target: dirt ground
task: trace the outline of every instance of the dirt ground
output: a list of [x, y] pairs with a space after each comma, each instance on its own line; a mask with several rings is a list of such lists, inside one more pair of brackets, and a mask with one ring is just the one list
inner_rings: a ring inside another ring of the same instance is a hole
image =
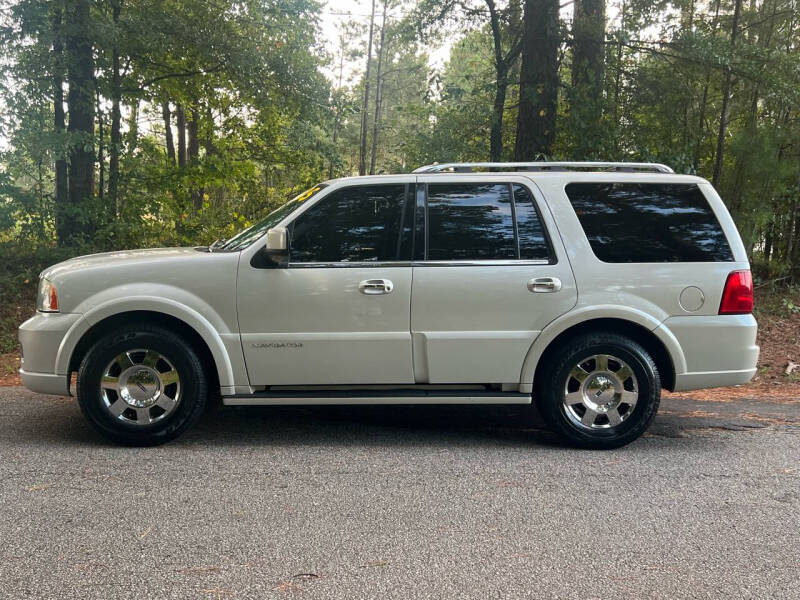
[[17, 373], [17, 369], [19, 368], [20, 358], [18, 353], [7, 353], [5, 354], [0, 354], [0, 386], [17, 386], [22, 384]]

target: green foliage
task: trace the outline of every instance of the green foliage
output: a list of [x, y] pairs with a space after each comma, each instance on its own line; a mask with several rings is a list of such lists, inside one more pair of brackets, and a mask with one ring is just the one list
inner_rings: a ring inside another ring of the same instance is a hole
[[[320, 68], [356, 63], [363, 70], [367, 21], [359, 15], [341, 29], [338, 55], [327, 56], [319, 31], [327, 25], [322, 6], [314, 0], [247, 0], [237, 3], [196, 0], [125, 0], [115, 18], [115, 0], [99, 0], [90, 4], [96, 99], [94, 131], [69, 133], [54, 126], [54, 77], [61, 76], [67, 93], [70, 56], [56, 51], [66, 32], [57, 27], [60, 10], [78, 1], [15, 0], [0, 17], [0, 139], [0, 243], [43, 253], [57, 246], [55, 214], [69, 214], [86, 234], [71, 252], [142, 246], [206, 243], [232, 234], [317, 180], [356, 173], [362, 111], [368, 113], [367, 149], [371, 148], [377, 88], [383, 98], [377, 120], [376, 173], [402, 172], [429, 162], [486, 160], [490, 153], [490, 133], [498, 73], [489, 16], [490, 5], [498, 11], [502, 50], [507, 51], [518, 36], [524, 2], [388, 1], [382, 71], [378, 79], [377, 50], [380, 21], [376, 23], [369, 106], [362, 106], [363, 75], [329, 84]], [[573, 22], [561, 23], [560, 82], [554, 159], [654, 160], [672, 165], [677, 171], [711, 177], [716, 156], [725, 75], [732, 73], [732, 88], [718, 189], [737, 221], [759, 282], [800, 274], [800, 120], [800, 88], [797, 7], [793, 0], [759, 0], [743, 3], [737, 44], [731, 45], [733, 0], [717, 3], [629, 0], [608, 11], [600, 93], [572, 87], [576, 33]], [[56, 208], [55, 165], [78, 146], [95, 154], [94, 193], [79, 204]], [[504, 159], [513, 156], [520, 64], [510, 62], [502, 134]], [[162, 107], [166, 103], [176, 155], [181, 133], [187, 144], [186, 165], [169, 155]], [[441, 69], [429, 66], [429, 46], [454, 37], [449, 57]], [[115, 96], [120, 103], [120, 141], [115, 144], [111, 134]], [[115, 161], [119, 164], [116, 197], [109, 182]], [[186, 112], [187, 128], [178, 130], [178, 112]]]
[[[325, 161], [332, 152], [327, 129], [319, 125], [326, 117], [330, 86], [318, 70], [323, 59], [317, 38], [319, 5], [312, 0], [247, 1], [236, 5], [198, 0], [139, 0], [122, 3], [118, 22], [113, 19], [113, 0], [93, 4], [90, 15], [96, 59], [97, 116], [93, 135], [55, 130], [53, 73], [66, 73], [66, 58], [55, 55], [53, 18], [61, 5], [33, 0], [19, 0], [4, 19], [0, 40], [5, 43], [2, 53], [5, 117], [0, 124], [7, 147], [0, 156], [0, 241], [16, 242], [27, 247], [51, 247], [55, 241], [54, 160], [67, 157], [69, 147], [80, 145], [104, 159], [95, 166], [94, 195], [70, 210], [92, 237], [85, 242], [92, 249], [110, 249], [130, 246], [204, 243], [228, 236], [302, 187], [323, 178]], [[185, 133], [190, 155], [186, 166], [175, 165], [165, 153], [165, 127], [160, 110], [165, 101], [172, 108], [171, 129], [180, 136], [175, 119], [178, 105], [198, 115], [196, 152], [192, 155], [189, 127]], [[116, 92], [120, 96], [122, 141], [118, 146], [111, 146], [111, 103]], [[116, 202], [111, 201], [109, 181], [112, 153], [119, 159], [119, 187]], [[115, 87], [112, 58], [116, 53], [121, 61], [119, 84]]]
[[794, 299], [786, 298], [785, 296], [782, 300], [783, 307], [788, 314], [796, 314], [800, 313], [800, 304], [796, 304]]
[[33, 310], [39, 273], [48, 266], [84, 252], [80, 249], [63, 249], [40, 246], [33, 249], [5, 241], [0, 243], [0, 255], [3, 259], [0, 263], [0, 354], [15, 351], [17, 344], [17, 328], [22, 320], [30, 315]]

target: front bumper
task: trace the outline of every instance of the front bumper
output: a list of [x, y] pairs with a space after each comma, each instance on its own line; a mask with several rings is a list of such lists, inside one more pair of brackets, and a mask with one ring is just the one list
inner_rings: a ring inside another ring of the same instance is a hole
[[37, 313], [19, 327], [19, 338], [22, 350], [22, 360], [20, 375], [24, 386], [34, 392], [58, 395], [69, 395], [69, 388], [67, 366], [61, 368], [57, 366], [59, 355], [63, 341], [70, 329], [81, 319], [83, 315], [72, 313]]
[[24, 387], [34, 392], [51, 395], [59, 395], [66, 396], [70, 395], [69, 386], [69, 380], [67, 375], [60, 375], [48, 373], [29, 372], [20, 368], [19, 373]]

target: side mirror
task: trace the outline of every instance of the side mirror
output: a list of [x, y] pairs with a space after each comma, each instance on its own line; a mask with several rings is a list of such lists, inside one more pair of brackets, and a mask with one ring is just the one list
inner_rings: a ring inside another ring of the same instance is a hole
[[286, 227], [279, 226], [267, 230], [267, 239], [264, 253], [271, 262], [278, 266], [286, 266], [289, 254], [288, 247], [288, 236]]
[[287, 228], [280, 226], [271, 228], [267, 232], [267, 242], [266, 247], [268, 251], [288, 251], [287, 234]]

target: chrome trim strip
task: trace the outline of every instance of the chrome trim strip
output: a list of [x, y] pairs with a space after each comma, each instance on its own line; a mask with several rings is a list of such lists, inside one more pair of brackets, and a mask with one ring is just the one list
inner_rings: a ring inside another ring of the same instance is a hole
[[555, 263], [546, 259], [534, 259], [520, 260], [509, 259], [507, 260], [486, 260], [464, 261], [413, 261], [355, 262], [311, 263], [290, 263], [287, 268], [354, 268], [377, 267], [437, 267], [460, 266], [514, 266], [537, 265], [550, 265]]
[[514, 266], [537, 265], [547, 265], [554, 264], [550, 260], [544, 259], [531, 260], [533, 259], [521, 260], [510, 259], [506, 260], [485, 260], [463, 261], [432, 261], [416, 262], [411, 266], [425, 266], [436, 267], [459, 266]]
[[412, 267], [411, 261], [383, 261], [379, 262], [375, 262], [319, 262], [321, 263], [307, 262], [289, 263], [287, 268], [354, 268], [377, 267]]

